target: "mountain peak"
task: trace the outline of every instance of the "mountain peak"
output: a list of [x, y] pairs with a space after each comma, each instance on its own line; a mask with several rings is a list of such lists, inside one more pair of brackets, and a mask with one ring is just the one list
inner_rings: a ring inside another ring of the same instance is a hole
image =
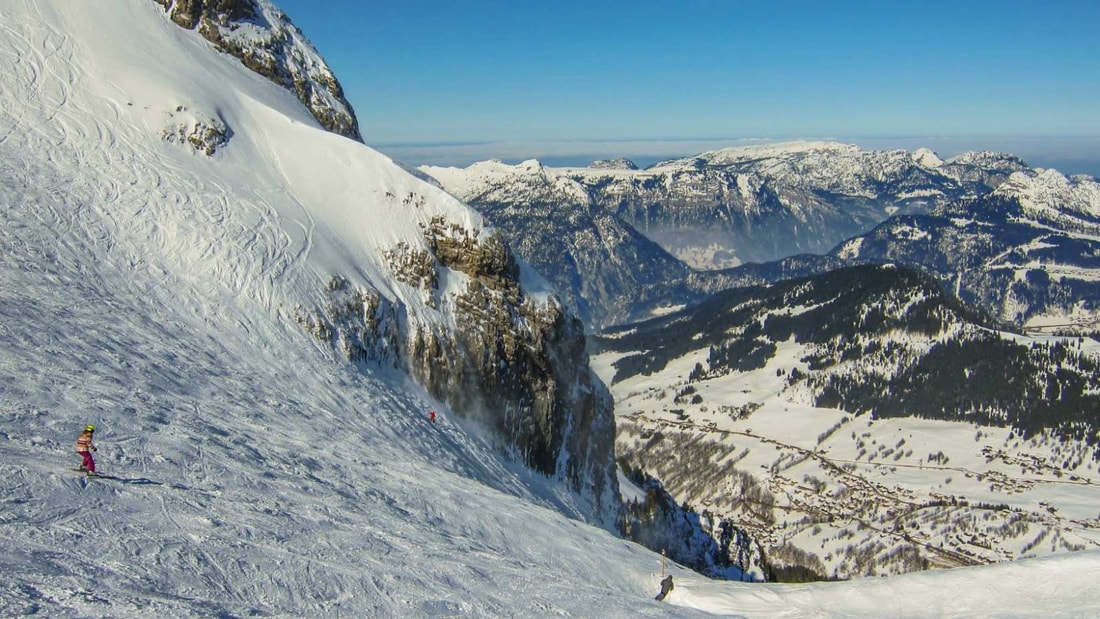
[[542, 172], [544, 168], [540, 161], [536, 159], [528, 159], [517, 165], [516, 168], [524, 172]]
[[690, 157], [660, 162], [653, 165], [650, 169], [685, 165], [696, 166], [701, 162], [713, 165], [732, 165], [766, 159], [780, 159], [797, 158], [814, 152], [855, 154], [861, 151], [858, 146], [836, 142], [801, 140], [730, 147], [709, 151]]
[[317, 50], [285, 14], [267, 0], [221, 0], [215, 3], [202, 0], [152, 0], [162, 6], [173, 22], [186, 29], [195, 30], [219, 49], [236, 57], [248, 68], [293, 92], [323, 127], [333, 132], [362, 142], [357, 118], [338, 81]]
[[634, 162], [629, 159], [623, 158], [614, 158], [594, 161], [587, 166], [588, 168], [595, 169], [610, 169], [633, 170], [638, 170], [639, 168]]
[[944, 165], [944, 161], [933, 151], [927, 148], [922, 147], [913, 152], [912, 158], [915, 162], [924, 167], [929, 168], [938, 168]]
[[986, 167], [1002, 167], [1011, 166], [1017, 169], [1025, 169], [1029, 167], [1026, 162], [1019, 157], [1010, 153], [990, 151], [968, 151], [947, 159], [947, 164], [968, 165]]

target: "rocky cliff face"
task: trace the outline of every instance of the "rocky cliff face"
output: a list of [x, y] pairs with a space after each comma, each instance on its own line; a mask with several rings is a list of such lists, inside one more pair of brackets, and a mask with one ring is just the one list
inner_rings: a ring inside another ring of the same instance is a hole
[[240, 59], [248, 68], [293, 92], [307, 107], [322, 126], [331, 131], [362, 142], [357, 120], [351, 106], [344, 97], [341, 86], [318, 52], [284, 14], [266, 0], [152, 0], [165, 9], [172, 21], [184, 28], [196, 30], [219, 49]]
[[711, 578], [742, 581], [776, 580], [774, 567], [766, 563], [761, 547], [744, 528], [737, 526], [733, 520], [720, 517], [706, 508], [699, 513], [692, 508], [678, 503], [659, 481], [635, 466], [637, 453], [628, 453], [619, 461], [625, 477], [634, 487], [633, 496], [625, 502], [622, 530], [624, 537], [655, 551], [660, 551], [671, 559]]
[[[500, 234], [472, 224], [469, 208], [380, 161], [372, 172], [384, 179], [385, 189], [363, 191], [393, 208], [394, 241], [380, 240], [363, 271], [328, 274], [316, 304], [301, 302], [293, 312], [298, 324], [352, 362], [366, 368], [381, 365], [401, 369], [459, 414], [477, 420], [496, 432], [502, 444], [533, 469], [563, 481], [591, 504], [579, 514], [611, 527], [618, 521], [620, 507], [613, 459], [614, 427], [610, 394], [588, 366], [581, 323], [552, 294], [534, 293], [520, 281], [539, 281], [516, 262]], [[250, 68], [296, 93], [326, 129], [360, 140], [355, 118], [323, 60], [283, 13], [266, 0], [156, 0], [176, 24], [199, 32], [220, 50], [236, 56]], [[163, 138], [207, 152], [219, 146], [196, 113], [182, 110]], [[413, 187], [398, 199], [398, 185]], [[446, 213], [463, 218], [463, 225], [447, 219]]]
[[[300, 309], [296, 320], [317, 338], [330, 343], [350, 360], [367, 366], [381, 363], [405, 369], [434, 396], [447, 402], [455, 411], [495, 429], [509, 448], [530, 467], [548, 476], [560, 478], [593, 503], [592, 512], [603, 524], [612, 525], [619, 517], [618, 485], [613, 462], [614, 427], [611, 398], [605, 386], [589, 369], [582, 324], [553, 297], [530, 295], [520, 285], [521, 270], [498, 233], [480, 234], [435, 217], [423, 230], [429, 250], [413, 250], [403, 245], [388, 254], [394, 278], [420, 291], [427, 306], [440, 309], [440, 320], [419, 320], [371, 288], [357, 288], [338, 276], [328, 286], [329, 304], [317, 309]], [[442, 290], [441, 277], [465, 281], [458, 289]]]

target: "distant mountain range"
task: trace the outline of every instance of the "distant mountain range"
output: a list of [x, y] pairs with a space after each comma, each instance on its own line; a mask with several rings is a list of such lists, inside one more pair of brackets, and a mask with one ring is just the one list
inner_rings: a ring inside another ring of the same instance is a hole
[[[1095, 224], [1100, 205], [1095, 179], [1034, 170], [1014, 155], [974, 152], [943, 161], [930, 151], [862, 151], [853, 146], [829, 143], [796, 143], [719, 150], [638, 170], [625, 161], [603, 162], [592, 168], [547, 168], [533, 161], [514, 166], [488, 161], [465, 168], [421, 168], [450, 192], [477, 207], [509, 240], [519, 255], [547, 276], [593, 328], [640, 318], [664, 306], [695, 302], [717, 290], [821, 272], [845, 264], [894, 260], [931, 271], [989, 312], [1015, 323], [1089, 324], [1093, 303]], [[1027, 277], [1028, 264], [1055, 256], [1061, 261], [1055, 278]], [[918, 232], [919, 226], [936, 226], [936, 236]], [[1009, 291], [1004, 278], [1019, 282]]]

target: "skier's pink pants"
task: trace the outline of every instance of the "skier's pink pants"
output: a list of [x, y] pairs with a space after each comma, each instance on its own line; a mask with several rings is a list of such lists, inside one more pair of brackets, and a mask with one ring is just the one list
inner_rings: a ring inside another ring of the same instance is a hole
[[89, 471], [94, 472], [95, 470], [95, 464], [90, 451], [80, 452], [83, 457], [83, 462], [82, 466]]

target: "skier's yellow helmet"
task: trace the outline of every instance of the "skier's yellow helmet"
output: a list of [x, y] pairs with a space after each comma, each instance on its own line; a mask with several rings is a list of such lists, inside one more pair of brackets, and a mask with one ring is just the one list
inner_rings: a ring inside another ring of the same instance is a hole
[[94, 432], [95, 430], [95, 426], [90, 424], [85, 427], [85, 431], [90, 432]]

